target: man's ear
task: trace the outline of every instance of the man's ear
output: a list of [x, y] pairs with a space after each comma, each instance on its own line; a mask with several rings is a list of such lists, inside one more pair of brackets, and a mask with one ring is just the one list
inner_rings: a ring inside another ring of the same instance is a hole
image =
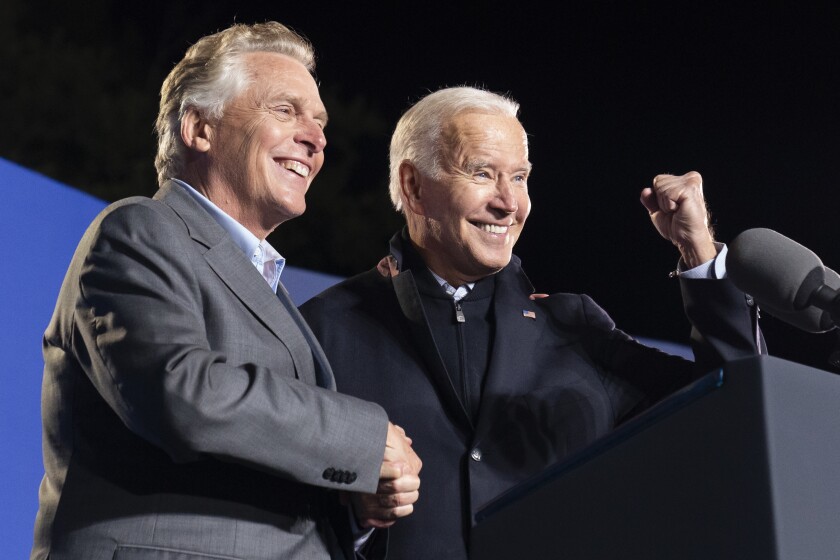
[[415, 214], [424, 215], [423, 196], [426, 194], [422, 186], [423, 181], [420, 172], [412, 162], [404, 161], [400, 164], [399, 171], [400, 185], [403, 205], [407, 210]]
[[211, 146], [212, 128], [209, 122], [201, 115], [197, 109], [189, 107], [186, 111], [181, 121], [181, 127], [180, 131], [182, 140], [187, 147], [198, 152], [208, 152]]

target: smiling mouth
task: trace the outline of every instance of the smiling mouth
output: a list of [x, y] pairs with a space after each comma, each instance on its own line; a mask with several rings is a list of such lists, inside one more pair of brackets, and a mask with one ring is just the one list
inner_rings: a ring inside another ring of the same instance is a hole
[[310, 174], [311, 170], [308, 166], [300, 162], [292, 160], [282, 160], [278, 162], [280, 166], [297, 174], [302, 177], [307, 178]]
[[504, 226], [486, 223], [475, 222], [471, 222], [474, 226], [480, 229], [485, 232], [493, 234], [504, 234], [508, 232], [510, 226]]

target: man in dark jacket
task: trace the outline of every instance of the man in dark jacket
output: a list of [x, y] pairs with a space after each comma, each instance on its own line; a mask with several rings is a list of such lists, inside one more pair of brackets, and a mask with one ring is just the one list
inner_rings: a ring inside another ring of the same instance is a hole
[[395, 558], [467, 558], [473, 515], [492, 498], [607, 433], [625, 419], [728, 359], [757, 353], [755, 315], [746, 298], [726, 280], [715, 280], [718, 251], [708, 224], [701, 177], [696, 172], [681, 176], [659, 175], [641, 197], [658, 232], [681, 250], [680, 277], [687, 313], [695, 328], [697, 365], [642, 345], [616, 328], [609, 316], [585, 294], [536, 295], [512, 251], [531, 209], [527, 186], [530, 168], [526, 133], [517, 118], [518, 105], [509, 99], [475, 88], [450, 88], [430, 94], [407, 111], [395, 129], [391, 146], [391, 199], [404, 215], [408, 226], [391, 240], [390, 253], [375, 269], [334, 286], [301, 308], [331, 361], [339, 390], [382, 404], [390, 416], [413, 436], [414, 447], [424, 459], [423, 497], [411, 517], [389, 529], [388, 548]]

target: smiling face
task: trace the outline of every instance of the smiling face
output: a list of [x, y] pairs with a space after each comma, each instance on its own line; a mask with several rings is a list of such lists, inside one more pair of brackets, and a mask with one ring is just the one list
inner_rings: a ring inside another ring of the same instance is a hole
[[323, 131], [327, 118], [315, 81], [303, 65], [290, 57], [281, 54], [258, 52], [243, 55], [243, 61], [251, 79], [250, 85], [227, 105], [221, 120], [206, 124], [206, 161], [197, 188], [217, 205], [261, 239], [282, 222], [302, 214], [306, 208], [305, 195], [311, 183], [323, 164], [326, 141]]
[[441, 140], [444, 149], [438, 178], [429, 177], [407, 162], [401, 168], [403, 196], [410, 236], [429, 268], [456, 287], [496, 273], [509, 263], [513, 249], [530, 211], [527, 181], [531, 166], [528, 160], [527, 136], [515, 117], [474, 112], [457, 114], [444, 128]]

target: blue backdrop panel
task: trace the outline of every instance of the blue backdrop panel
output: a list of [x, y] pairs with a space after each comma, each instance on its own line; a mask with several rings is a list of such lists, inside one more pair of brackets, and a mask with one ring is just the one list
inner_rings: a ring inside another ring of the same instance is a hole
[[34, 517], [37, 510], [37, 490], [43, 471], [41, 459], [40, 390], [42, 371], [41, 339], [52, 312], [64, 273], [77, 243], [88, 224], [103, 207], [104, 203], [4, 160], [0, 160], [0, 181], [3, 203], [0, 207], [0, 262], [3, 269], [0, 293], [3, 315], [0, 325], [0, 344], [2, 348], [2, 388], [0, 392], [0, 439], [4, 451], [0, 460], [0, 481], [3, 505], [0, 511], [0, 540], [6, 558], [27, 558], [30, 550]]

